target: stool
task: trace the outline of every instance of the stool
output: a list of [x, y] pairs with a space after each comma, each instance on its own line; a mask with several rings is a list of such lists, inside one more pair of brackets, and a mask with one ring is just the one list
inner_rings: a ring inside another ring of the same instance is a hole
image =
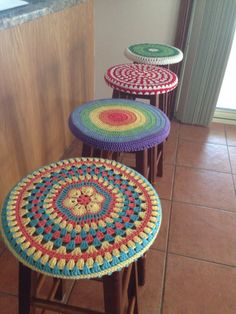
[[[142, 176], [132, 169], [114, 161], [96, 158], [77, 158], [65, 160], [50, 164], [35, 171], [20, 181], [9, 193], [4, 203], [1, 214], [1, 231], [5, 242], [9, 249], [20, 262], [19, 277], [19, 314], [30, 314], [30, 306], [66, 313], [75, 313], [86, 310], [73, 306], [66, 305], [54, 300], [45, 300], [34, 295], [36, 288], [35, 282], [31, 279], [38, 273], [51, 276], [55, 279], [102, 279], [104, 288], [105, 313], [114, 314], [123, 314], [128, 302], [128, 313], [138, 313], [138, 298], [136, 260], [144, 254], [154, 241], [159, 231], [161, 220], [161, 210], [160, 201], [156, 192], [149, 182]], [[88, 313], [100, 313], [92, 310]]]
[[175, 47], [168, 45], [153, 43], [137, 43], [139, 44], [135, 44], [131, 45], [125, 49], [125, 56], [132, 61], [138, 63], [142, 63], [156, 65], [167, 66], [167, 67], [171, 64], [179, 63], [183, 58], [183, 54], [181, 50]]
[[[169, 69], [171, 64], [175, 64], [180, 62], [183, 58], [183, 54], [181, 50], [175, 47], [168, 45], [153, 43], [140, 43], [131, 45], [125, 49], [125, 56], [136, 63], [142, 63], [163, 66]], [[163, 102], [165, 103], [165, 107], [168, 108], [168, 116], [170, 119], [173, 115], [173, 107], [170, 111], [171, 102], [171, 97], [169, 98], [167, 93], [163, 95]]]
[[[170, 124], [169, 120], [163, 112], [157, 108], [144, 103], [130, 100], [118, 99], [105, 99], [101, 100], [94, 100], [76, 108], [71, 114], [69, 120], [69, 125], [73, 134], [83, 142], [83, 156], [99, 156], [116, 159], [118, 154], [122, 152], [134, 152], [136, 160], [136, 170], [149, 179], [153, 183], [157, 175], [161, 176], [163, 171], [163, 143], [170, 131]], [[98, 151], [100, 155], [97, 155]]]
[[[154, 65], [142, 64], [119, 64], [121, 65], [116, 65], [108, 69], [104, 77], [106, 82], [109, 86], [113, 88], [113, 98], [120, 98], [131, 99], [135, 100], [136, 98], [147, 99], [149, 100], [151, 105], [158, 107], [168, 116], [170, 109], [166, 105], [166, 103], [163, 98], [164, 94], [169, 92], [177, 87], [178, 81], [176, 74], [166, 68], [158, 67]], [[159, 95], [161, 96], [159, 101]]]

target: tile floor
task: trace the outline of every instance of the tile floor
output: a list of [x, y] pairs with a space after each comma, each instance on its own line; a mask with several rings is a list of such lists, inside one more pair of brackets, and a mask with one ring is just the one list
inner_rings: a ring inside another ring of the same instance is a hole
[[[236, 162], [236, 126], [228, 126], [220, 124], [213, 124], [208, 128], [184, 125], [173, 122], [171, 134], [165, 146], [165, 159], [164, 176], [155, 185], [162, 201], [163, 213], [163, 220], [160, 234], [148, 254], [147, 281], [145, 288], [140, 288], [140, 309], [142, 314], [236, 314]], [[15, 260], [0, 241], [0, 314], [17, 314], [17, 264]], [[82, 281], [75, 285], [69, 302], [75, 305], [80, 300], [85, 307], [88, 301], [93, 308], [102, 309], [102, 291], [96, 286], [100, 283], [89, 281]], [[80, 154], [77, 141], [66, 153], [65, 157], [73, 157]], [[132, 164], [132, 156], [128, 155], [124, 161]]]

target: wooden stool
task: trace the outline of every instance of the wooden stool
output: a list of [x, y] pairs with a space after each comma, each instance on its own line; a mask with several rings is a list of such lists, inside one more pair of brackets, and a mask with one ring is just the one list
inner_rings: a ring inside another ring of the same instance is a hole
[[113, 88], [113, 98], [118, 98], [131, 99], [135, 100], [137, 98], [144, 99], [148, 99], [151, 105], [155, 106], [159, 108], [168, 116], [169, 110], [164, 99], [164, 95], [176, 88], [178, 83], [178, 79], [175, 73], [167, 69], [162, 67], [158, 67], [154, 65], [142, 64], [119, 64], [121, 65], [116, 65], [108, 69], [104, 77], [106, 82], [109, 86]]
[[[170, 68], [170, 65], [178, 63], [183, 60], [183, 54], [181, 50], [175, 47], [168, 45], [164, 44], [152, 43], [137, 43], [132, 45], [131, 45], [126, 48], [124, 53], [127, 58], [131, 60], [135, 63], [141, 63], [159, 66], [162, 66], [168, 69]], [[171, 97], [169, 97], [169, 93], [162, 94], [162, 102], [165, 104], [164, 107], [167, 108], [165, 112], [170, 120], [173, 115], [174, 109], [171, 103]]]
[[[71, 114], [69, 120], [69, 125], [73, 134], [83, 142], [83, 156], [95, 156], [117, 160], [120, 152], [131, 152], [135, 153], [136, 161], [136, 170], [152, 182], [154, 182], [157, 174], [162, 175], [163, 161], [163, 143], [169, 133], [170, 127], [170, 122], [164, 113], [155, 107], [134, 101], [121, 99], [105, 99], [101, 100], [96, 100], [85, 104], [75, 109]], [[144, 286], [145, 280], [145, 256], [138, 263], [139, 284]]]
[[183, 54], [181, 50], [175, 47], [168, 45], [164, 44], [152, 43], [137, 43], [127, 47], [124, 52], [126, 57], [132, 61], [136, 63], [141, 63], [161, 66], [165, 66], [170, 67], [168, 66], [172, 64], [179, 63], [183, 58]]
[[[60, 299], [60, 285], [62, 279], [103, 279], [105, 313], [114, 314], [123, 314], [127, 307], [129, 313], [138, 314], [138, 298], [136, 260], [146, 252], [157, 236], [161, 221], [161, 212], [160, 201], [155, 190], [145, 178], [130, 168], [114, 161], [95, 158], [77, 158], [65, 160], [50, 164], [35, 171], [20, 181], [8, 195], [4, 203], [1, 214], [1, 232], [5, 242], [9, 249], [20, 262], [19, 275], [19, 314], [29, 314], [31, 307], [36, 307], [66, 313], [86, 312], [85, 310], [74, 306], [67, 305], [52, 299], [53, 294]], [[54, 277], [55, 284], [50, 299], [45, 300], [36, 296], [38, 273]], [[89, 309], [88, 313], [100, 313]]]
[[153, 183], [157, 175], [161, 176], [163, 171], [163, 143], [169, 134], [170, 128], [170, 124], [169, 120], [163, 112], [157, 108], [135, 101], [120, 99], [104, 99], [102, 100], [95, 100], [87, 103], [75, 109], [71, 114], [69, 120], [69, 125], [73, 134], [83, 142], [83, 156], [94, 156], [115, 159], [117, 160], [119, 153], [127, 152], [131, 152], [135, 153], [136, 159], [136, 170], [151, 181]]

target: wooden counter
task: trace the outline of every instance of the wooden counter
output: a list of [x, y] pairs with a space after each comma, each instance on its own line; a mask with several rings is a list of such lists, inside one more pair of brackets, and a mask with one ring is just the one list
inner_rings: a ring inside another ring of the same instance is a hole
[[65, 10], [41, 17], [37, 19], [12, 28], [0, 31], [0, 67], [1, 71], [0, 82], [0, 199], [1, 203], [9, 189], [23, 176], [40, 166], [59, 159], [65, 148], [70, 145], [72, 138], [67, 122], [69, 114], [76, 106], [93, 98], [94, 87], [93, 40], [93, 0], [88, 0]]

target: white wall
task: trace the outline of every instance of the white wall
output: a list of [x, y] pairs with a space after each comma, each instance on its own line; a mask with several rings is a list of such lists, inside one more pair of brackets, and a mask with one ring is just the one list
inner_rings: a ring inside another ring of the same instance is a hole
[[106, 98], [111, 97], [112, 92], [111, 88], [107, 87], [103, 78], [107, 68], [115, 64], [131, 62], [123, 55], [125, 47], [133, 43], [146, 42], [155, 42], [160, 43], [173, 44], [175, 36], [180, 3], [181, 0], [94, 0], [95, 32], [95, 98]]

